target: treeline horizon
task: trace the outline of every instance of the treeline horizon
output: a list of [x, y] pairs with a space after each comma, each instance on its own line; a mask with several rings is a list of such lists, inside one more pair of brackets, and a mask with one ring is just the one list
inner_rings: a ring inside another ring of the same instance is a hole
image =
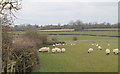
[[62, 25], [59, 23], [56, 25], [51, 25], [53, 24], [49, 25], [47, 25], [41, 26], [43, 25], [40, 26], [35, 24], [35, 25], [28, 24], [14, 25], [12, 28], [12, 30], [17, 31], [24, 31], [28, 28], [38, 28], [40, 30], [46, 30], [59, 29], [74, 29], [76, 31], [80, 31], [86, 29], [94, 29], [107, 28], [120, 28], [118, 25], [120, 24], [120, 23], [116, 24], [106, 23], [107, 22], [99, 23], [96, 22], [92, 23], [83, 23], [82, 21], [78, 20], [76, 21], [71, 21], [67, 24]]

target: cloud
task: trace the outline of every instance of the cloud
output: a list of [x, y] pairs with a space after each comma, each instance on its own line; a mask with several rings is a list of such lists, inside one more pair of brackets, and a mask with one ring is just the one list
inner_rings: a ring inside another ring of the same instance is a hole
[[[31, 2], [118, 2], [118, 0], [29, 0], [30, 3]], [[29, 1], [24, 0], [22, 1], [27, 2]]]
[[71, 20], [75, 20], [79, 19], [83, 21], [84, 22], [104, 22], [117, 23], [117, 15], [118, 17], [117, 12], [118, 14], [117, 2], [61, 2], [63, 3], [59, 2], [28, 2], [23, 4], [23, 7], [17, 14], [19, 18], [24, 19], [22, 20], [17, 20], [17, 22], [22, 23], [26, 23], [43, 24], [54, 24], [59, 22], [62, 23], [67, 23]]

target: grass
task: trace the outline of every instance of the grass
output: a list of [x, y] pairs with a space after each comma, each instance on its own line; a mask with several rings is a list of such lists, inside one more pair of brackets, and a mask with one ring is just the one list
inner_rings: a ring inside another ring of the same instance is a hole
[[[118, 48], [117, 42], [118, 44], [117, 38], [103, 37], [84, 36], [76, 36], [78, 37], [78, 41], [72, 41], [73, 36], [57, 36], [58, 39], [66, 42], [68, 45], [61, 45], [56, 47], [64, 48], [62, 47], [66, 48], [66, 52], [64, 53], [58, 53], [54, 54], [50, 53], [38, 53], [38, 54], [40, 58], [41, 64], [41, 68], [37, 70], [34, 71], [41, 72], [118, 72], [118, 55], [114, 55], [112, 52], [112, 51], [114, 48]], [[103, 50], [97, 50], [97, 48], [98, 47], [90, 45], [94, 42], [99, 43], [101, 47], [102, 45]], [[106, 50], [108, 47], [111, 51], [110, 55], [107, 56], [105, 52], [105, 48]], [[89, 54], [87, 52], [90, 47], [92, 47], [94, 50], [94, 52]], [[75, 45], [70, 45], [72, 43], [77, 44]], [[49, 36], [49, 39], [52, 39], [50, 38], [54, 36]], [[106, 45], [109, 43], [110, 45], [110, 47]]]
[[118, 36], [118, 31], [75, 31], [77, 32], [73, 31], [75, 32], [38, 32], [41, 34], [87, 34], [100, 35], [107, 35], [114, 36]]
[[[93, 34], [93, 35], [110, 35], [110, 36], [118, 36], [118, 31], [68, 31], [68, 32], [65, 31], [64, 33], [63, 30], [69, 30], [69, 29], [61, 29], [61, 32], [59, 31], [60, 29], [58, 29], [58, 32], [53, 32], [53, 30], [50, 30], [45, 32], [44, 30], [43, 31], [39, 31], [40, 34]], [[12, 33], [16, 35], [20, 34], [20, 35], [26, 33], [24, 31], [16, 31]], [[73, 29], [70, 29], [70, 30], [73, 30]], [[97, 30], [100, 30], [100, 29], [97, 29]], [[113, 29], [110, 29], [110, 30], [113, 30]], [[109, 29], [109, 28], [108, 28]], [[89, 29], [88, 30], [89, 30]], [[91, 30], [91, 29], [90, 29]], [[95, 29], [94, 30], [95, 30]], [[117, 30], [117, 29], [116, 29]]]
[[[106, 37], [90, 36], [74, 35], [48, 35], [48, 39], [50, 40], [54, 37], [55, 37], [60, 41], [64, 41], [69, 45], [61, 45], [56, 47], [62, 48], [66, 48], [66, 52], [64, 53], [58, 53], [54, 54], [50, 53], [38, 53], [40, 59], [41, 67], [42, 68], [34, 70], [34, 72], [118, 72], [118, 55], [114, 55], [112, 52], [113, 49], [118, 48], [118, 38], [110, 37]], [[118, 36], [118, 32], [116, 31], [80, 31], [78, 32], [38, 32], [41, 34], [87, 34], [104, 35], [109, 35]], [[100, 46], [104, 49], [102, 50], [97, 50], [97, 48], [98, 47], [90, 45], [94, 42], [100, 44]], [[88, 54], [87, 52], [90, 47], [92, 47], [94, 49], [93, 53]], [[110, 55], [106, 55], [105, 51], [108, 47], [111, 51]], [[75, 37], [75, 36], [79, 39], [77, 41], [73, 41], [73, 37]], [[24, 32], [15, 32], [15, 34], [24, 34]], [[73, 44], [77, 44], [75, 45], [71, 45], [71, 43]], [[52, 46], [48, 46], [51, 48], [52, 50]], [[107, 45], [110, 44], [110, 46]]]

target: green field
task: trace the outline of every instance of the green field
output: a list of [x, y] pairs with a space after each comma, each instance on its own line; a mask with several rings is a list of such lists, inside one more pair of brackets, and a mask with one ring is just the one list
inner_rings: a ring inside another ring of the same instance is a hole
[[[64, 48], [62, 47], [66, 48], [66, 52], [64, 53], [58, 53], [54, 54], [50, 53], [39, 53], [38, 51], [39, 58], [40, 56], [41, 68], [39, 69], [34, 71], [41, 72], [118, 72], [118, 55], [114, 55], [112, 52], [112, 51], [114, 48], [118, 48], [118, 40], [117, 38], [105, 37], [88, 36], [75, 36], [79, 39], [77, 41], [73, 41], [72, 38], [74, 37], [73, 35], [65, 36], [59, 36], [59, 35], [57, 36], [58, 40], [64, 41], [68, 44], [66, 45], [55, 46], [57, 47]], [[97, 50], [97, 48], [98, 47], [90, 45], [94, 42], [99, 43], [103, 50]], [[110, 55], [106, 55], [105, 51], [108, 47], [111, 51]], [[94, 50], [94, 52], [89, 54], [87, 52], [90, 47], [92, 47]], [[48, 36], [50, 40], [53, 37], [55, 37], [53, 34], [52, 36]], [[77, 44], [75, 45], [71, 45], [71, 43], [73, 44]], [[109, 44], [110, 44], [110, 46], [106, 46]]]
[[[64, 41], [68, 44], [67, 45], [63, 45], [57, 46], [55, 47], [64, 48], [62, 47], [66, 48], [66, 52], [64, 53], [60, 53], [52, 54], [51, 52], [49, 53], [38, 53], [40, 59], [40, 63], [41, 65], [40, 69], [35, 69], [34, 72], [118, 72], [118, 55], [115, 55], [112, 53], [113, 49], [118, 48], [118, 38], [116, 37], [106, 37], [92, 36], [74, 35], [48, 35], [48, 40], [50, 40], [54, 37], [56, 37], [58, 41]], [[118, 36], [118, 31], [80, 31], [76, 32], [38, 32], [41, 34], [88, 34], [99, 35], [103, 35]], [[98, 50], [96, 46], [92, 46], [92, 43], [97, 43], [104, 49], [102, 50]], [[105, 51], [107, 48], [111, 50], [111, 51], [110, 55], [106, 55]], [[88, 54], [88, 50], [91, 46], [94, 50], [92, 53]], [[15, 35], [20, 35], [25, 33], [26, 32], [21, 32], [17, 31], [19, 32], [14, 32]], [[77, 41], [73, 41], [73, 37], [77, 37], [78, 39]], [[71, 44], [75, 44], [76, 45], [71, 45]], [[52, 49], [52, 46], [48, 46], [51, 47]], [[110, 44], [110, 46], [107, 45]]]
[[[81, 31], [79, 32], [57, 32], [57, 34], [87, 34], [100, 35], [105, 35], [118, 36], [118, 32], [108, 31], [110, 32], [104, 31], [106, 32], [98, 31]], [[48, 34], [56, 34], [56, 32], [48, 32]], [[44, 32], [43, 31], [43, 33], [44, 33]]]
[[[75, 31], [77, 32], [74, 31], [72, 32], [38, 32], [41, 34], [87, 34], [100, 35], [107, 35], [114, 36], [118, 36], [118, 31]], [[24, 34], [24, 32], [20, 31], [22, 32], [19, 31], [17, 32], [12, 32], [15, 34]]]

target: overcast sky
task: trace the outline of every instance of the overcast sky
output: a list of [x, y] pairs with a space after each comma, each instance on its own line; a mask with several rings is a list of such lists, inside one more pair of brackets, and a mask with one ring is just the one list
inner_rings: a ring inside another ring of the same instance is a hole
[[15, 23], [18, 24], [35, 24], [39, 25], [52, 24], [59, 24], [57, 23], [65, 24], [70, 22], [68, 21], [75, 20], [80, 20], [84, 22], [102, 22], [117, 23], [118, 21], [118, 0], [29, 0], [29, 2], [28, 2], [25, 0], [23, 0], [22, 5], [22, 9], [18, 11], [18, 13], [16, 15], [18, 18]]

